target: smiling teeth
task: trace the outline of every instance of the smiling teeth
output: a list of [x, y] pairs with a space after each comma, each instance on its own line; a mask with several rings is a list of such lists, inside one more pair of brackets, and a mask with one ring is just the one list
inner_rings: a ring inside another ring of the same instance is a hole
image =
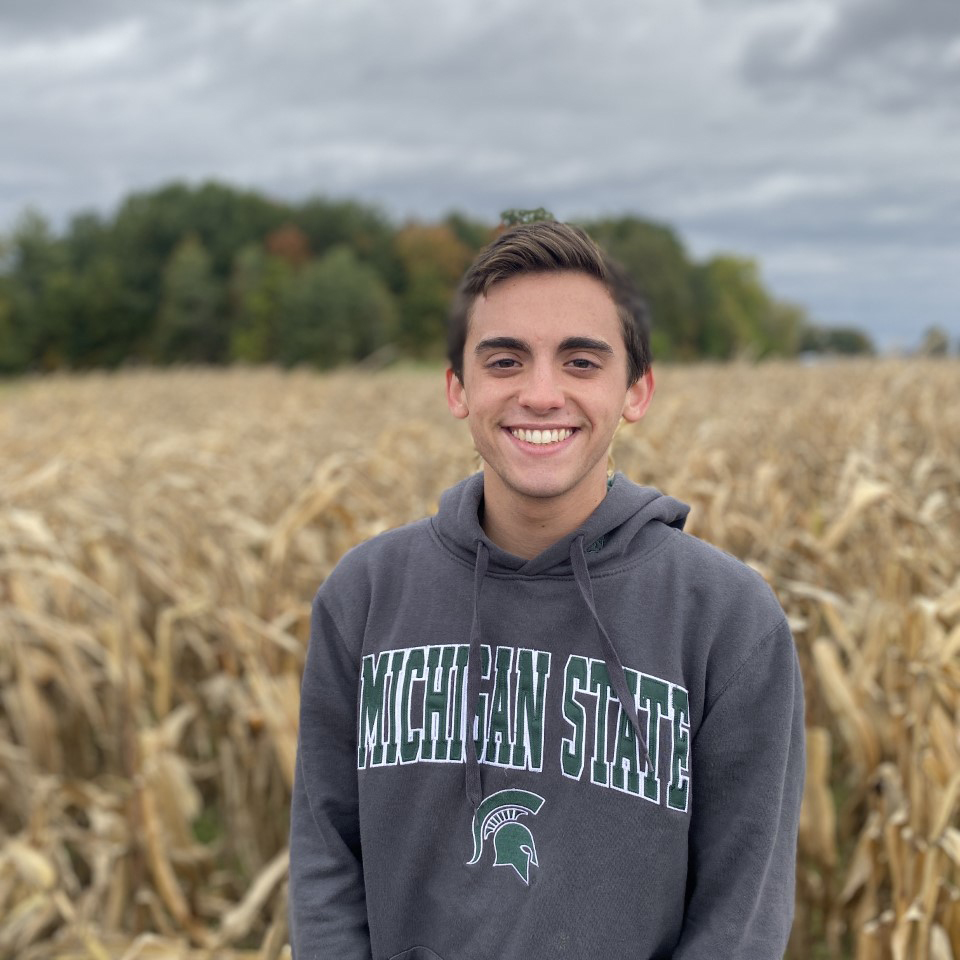
[[512, 435], [517, 438], [526, 442], [536, 444], [543, 444], [556, 443], [564, 440], [573, 434], [573, 430], [569, 429], [536, 430], [516, 429], [511, 429]]

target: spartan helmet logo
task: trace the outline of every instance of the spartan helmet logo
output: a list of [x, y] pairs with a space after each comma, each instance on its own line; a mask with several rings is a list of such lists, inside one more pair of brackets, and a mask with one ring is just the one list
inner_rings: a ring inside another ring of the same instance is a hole
[[474, 843], [473, 858], [467, 863], [471, 865], [480, 861], [484, 841], [492, 834], [495, 854], [494, 866], [511, 866], [525, 884], [529, 884], [529, 865], [539, 866], [533, 837], [529, 829], [517, 821], [521, 816], [537, 814], [545, 799], [526, 790], [506, 789], [488, 796], [480, 804], [473, 818], [473, 837]]

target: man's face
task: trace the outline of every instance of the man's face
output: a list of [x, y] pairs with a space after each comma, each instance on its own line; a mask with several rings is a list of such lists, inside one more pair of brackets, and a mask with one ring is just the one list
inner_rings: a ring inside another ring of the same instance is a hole
[[462, 384], [451, 371], [447, 372], [447, 402], [454, 416], [467, 419], [476, 448], [486, 464], [485, 485], [515, 498], [568, 498], [572, 507], [582, 499], [603, 497], [608, 451], [620, 417], [632, 422], [642, 418], [654, 390], [650, 371], [633, 386], [627, 386], [628, 359], [616, 306], [600, 281], [576, 271], [521, 275], [496, 284], [473, 305], [464, 352]]

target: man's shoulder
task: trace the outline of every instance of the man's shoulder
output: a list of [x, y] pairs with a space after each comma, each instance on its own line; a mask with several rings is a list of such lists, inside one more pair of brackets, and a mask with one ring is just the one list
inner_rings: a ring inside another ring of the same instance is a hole
[[677, 605], [666, 613], [682, 617], [686, 648], [694, 663], [705, 703], [711, 703], [744, 666], [759, 657], [792, 660], [792, 638], [785, 612], [772, 587], [758, 570], [727, 552], [691, 534], [678, 532], [674, 540], [674, 566], [663, 573], [675, 584], [671, 593]]
[[684, 531], [677, 536], [675, 541], [677, 548], [687, 564], [701, 575], [731, 583], [741, 583], [747, 587], [766, 584], [762, 576], [754, 567], [725, 550], [689, 532]]
[[426, 517], [407, 524], [381, 532], [347, 550], [319, 588], [320, 593], [349, 588], [351, 592], [360, 586], [374, 582], [380, 575], [396, 575], [397, 565], [411, 560], [411, 554], [423, 550], [430, 539], [430, 518]]
[[680, 564], [679, 574], [686, 582], [688, 588], [705, 606], [718, 605], [748, 610], [755, 616], [767, 615], [772, 623], [783, 619], [783, 610], [771, 586], [756, 568], [718, 547], [690, 533], [680, 533], [674, 538], [675, 554]]

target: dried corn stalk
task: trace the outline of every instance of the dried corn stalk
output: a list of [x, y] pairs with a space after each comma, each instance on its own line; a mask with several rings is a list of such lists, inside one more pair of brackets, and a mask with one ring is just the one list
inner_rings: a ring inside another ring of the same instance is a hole
[[[298, 690], [313, 592], [347, 548], [382, 530], [434, 511], [440, 492], [475, 467], [469, 436], [442, 406], [439, 373], [334, 374], [182, 370], [26, 380], [0, 393], [0, 821], [10, 834], [0, 839], [0, 960], [284, 957], [287, 810], [295, 754]], [[960, 394], [957, 362], [874, 362], [801, 367], [786, 364], [661, 369], [656, 404], [642, 424], [618, 432], [616, 467], [693, 505], [688, 529], [753, 564], [777, 590], [793, 626], [804, 676], [808, 727], [808, 771], [801, 831], [797, 916], [790, 956], [877, 960], [960, 960]]]

